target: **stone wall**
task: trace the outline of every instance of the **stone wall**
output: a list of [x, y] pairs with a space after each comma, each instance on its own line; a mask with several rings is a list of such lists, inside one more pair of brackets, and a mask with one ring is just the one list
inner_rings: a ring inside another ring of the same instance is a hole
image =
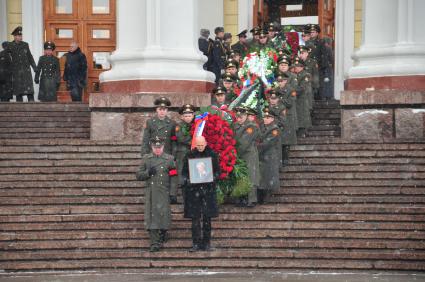
[[165, 96], [169, 98], [172, 104], [169, 116], [177, 120], [178, 116], [177, 112], [178, 108], [185, 104], [191, 104], [197, 106], [205, 106], [210, 105], [210, 94], [206, 93], [139, 93], [135, 94], [99, 93], [94, 93], [90, 95], [91, 123], [91, 129], [90, 136], [91, 140], [130, 141], [140, 142], [143, 134], [143, 129], [146, 122], [155, 112], [154, 100], [161, 96]]
[[390, 139], [411, 140], [423, 140], [425, 137], [425, 91], [380, 90], [366, 91], [354, 90], [352, 91], [344, 91], [341, 98], [342, 116], [342, 138], [350, 140], [371, 140], [382, 141]]

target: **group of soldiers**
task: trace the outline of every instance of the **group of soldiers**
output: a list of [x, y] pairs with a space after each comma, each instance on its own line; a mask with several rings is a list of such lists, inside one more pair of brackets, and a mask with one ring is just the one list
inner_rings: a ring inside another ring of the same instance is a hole
[[[34, 88], [33, 83], [39, 84], [39, 90], [38, 99], [43, 102], [52, 102], [57, 101], [57, 92], [59, 88], [61, 80], [61, 76], [59, 59], [53, 54], [56, 47], [54, 43], [50, 41], [44, 42], [44, 55], [40, 56], [37, 66], [30, 50], [28, 43], [23, 41], [22, 26], [14, 29], [12, 33], [14, 40], [10, 42], [5, 41], [1, 44], [3, 49], [0, 53], [0, 98], [1, 102], [9, 102], [15, 96], [17, 102], [22, 102], [25, 95], [30, 103], [34, 100]], [[77, 43], [73, 42], [70, 50], [66, 55], [66, 60], [64, 74], [64, 80], [67, 84], [67, 89], [71, 91], [71, 97], [73, 101], [81, 101], [82, 97], [82, 90], [86, 86], [87, 66], [86, 58], [79, 48]], [[33, 80], [31, 69], [35, 72], [35, 76]]]
[[[320, 28], [316, 25], [307, 25], [304, 30], [306, 46], [299, 46], [297, 57], [292, 55], [283, 34], [274, 24], [270, 24], [265, 28], [252, 28], [253, 39], [248, 42], [245, 30], [238, 34], [239, 42], [229, 47], [228, 38], [221, 27], [215, 28], [216, 40], [211, 41], [207, 30], [202, 30], [199, 45], [210, 59], [204, 67], [214, 72], [217, 78], [217, 87], [213, 90], [210, 110], [226, 113], [230, 120], [236, 142], [237, 156], [246, 163], [251, 186], [249, 194], [238, 201], [237, 206], [251, 207], [269, 202], [272, 191], [280, 187], [279, 171], [281, 167], [288, 164], [290, 146], [297, 143], [297, 138], [303, 136], [312, 123], [311, 114], [315, 93], [319, 92], [321, 75], [317, 59], [322, 56], [323, 46], [322, 41], [313, 35]], [[177, 204], [177, 189], [182, 188], [184, 203], [184, 216], [192, 219], [192, 237], [193, 243], [191, 251], [210, 250], [211, 230], [211, 218], [218, 216], [215, 185], [220, 173], [216, 154], [209, 148], [204, 137], [200, 136], [192, 140], [191, 130], [195, 117], [195, 107], [191, 105], [183, 105], [179, 111], [180, 119], [177, 123], [167, 115], [171, 103], [165, 96], [155, 100], [154, 104], [156, 111], [155, 116], [147, 120], [144, 130], [141, 149], [142, 163], [137, 174], [137, 179], [146, 181], [145, 204], [145, 228], [150, 231], [151, 251], [159, 251], [166, 239], [171, 220], [170, 204]], [[240, 105], [234, 108], [228, 107], [240, 94], [242, 84], [237, 74], [244, 58], [248, 53], [265, 47], [274, 48], [278, 55], [274, 85], [264, 92], [266, 107], [262, 108], [260, 113], [254, 109]], [[211, 183], [191, 183], [188, 167], [188, 160], [198, 157], [212, 157], [214, 178]]]
[[[219, 27], [215, 28], [215, 40], [209, 39], [209, 30], [205, 29], [201, 29], [201, 35], [198, 41], [199, 48], [208, 59], [203, 68], [210, 71], [216, 75], [216, 81], [217, 85], [222, 84], [224, 74], [228, 71], [226, 63], [230, 60], [234, 60], [240, 65], [247, 54], [258, 50], [267, 47], [274, 49], [279, 56], [285, 55], [294, 60], [294, 53], [286, 39], [282, 26], [276, 23], [270, 23], [264, 27], [256, 26], [250, 30], [252, 37], [248, 38], [248, 30], [244, 30], [237, 34], [238, 42], [231, 45], [232, 34], [224, 32], [224, 27]], [[312, 79], [313, 95], [316, 100], [330, 100], [334, 98], [333, 93], [333, 60], [332, 39], [327, 37], [319, 38], [321, 30], [320, 26], [316, 24], [308, 24], [303, 27], [301, 42], [304, 42], [303, 49], [305, 50], [308, 58], [301, 54], [306, 65], [306, 70], [311, 73]]]
[[[141, 149], [142, 163], [137, 173], [137, 179], [146, 181], [145, 200], [145, 228], [149, 230], [151, 242], [151, 251], [158, 251], [166, 240], [171, 220], [170, 204], [177, 204], [177, 192], [178, 188], [182, 189], [184, 201], [184, 216], [192, 219], [192, 236], [193, 242], [192, 251], [203, 250], [209, 250], [211, 237], [211, 218], [218, 216], [215, 184], [220, 174], [217, 155], [209, 148], [205, 138], [201, 136], [193, 138], [191, 131], [195, 118], [196, 108], [192, 105], [184, 105], [179, 109], [180, 121], [176, 122], [167, 115], [171, 103], [167, 97], [160, 97], [153, 102], [156, 109], [155, 115], [147, 120], [144, 130]], [[239, 107], [232, 111], [235, 120], [232, 124], [238, 157], [246, 161], [252, 186], [249, 195], [238, 203], [239, 206], [254, 207], [257, 203], [262, 204], [269, 200], [270, 192], [280, 186], [279, 176], [281, 141], [282, 131], [278, 124], [279, 118], [271, 108], [265, 108], [262, 114], [261, 125], [257, 123], [256, 115], [249, 108]], [[197, 157], [212, 157], [213, 177], [212, 183], [191, 183], [189, 175], [188, 160]], [[215, 96], [219, 98], [224, 95], [219, 86], [215, 92]], [[211, 105], [212, 109], [217, 106]]]

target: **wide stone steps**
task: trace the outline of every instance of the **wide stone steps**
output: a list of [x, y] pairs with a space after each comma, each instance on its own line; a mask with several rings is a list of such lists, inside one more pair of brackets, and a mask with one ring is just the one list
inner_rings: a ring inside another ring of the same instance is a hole
[[30, 139], [67, 138], [88, 139], [90, 136], [90, 111], [87, 104], [77, 103], [70, 104], [50, 103], [0, 103], [0, 139]]
[[[230, 203], [220, 207], [220, 216], [213, 220], [213, 251], [193, 253], [187, 251], [191, 244], [190, 221], [184, 218], [181, 191], [178, 192], [179, 205], [172, 205], [173, 221], [169, 240], [160, 253], [149, 253], [148, 233], [144, 229], [144, 183], [135, 180], [135, 173], [140, 163], [140, 144], [129, 142], [96, 142], [88, 140], [90, 114], [85, 104], [0, 104], [0, 117], [5, 117], [0, 122], [0, 271], [120, 270], [141, 269], [159, 271], [173, 269], [238, 269], [383, 270], [425, 270], [425, 143], [416, 142], [380, 143], [349, 143], [338, 138], [340, 118], [339, 105], [335, 102], [315, 102], [312, 136], [298, 140], [300, 144], [291, 147], [289, 166], [281, 171], [281, 189], [275, 191], [270, 203], [252, 208], [239, 208]], [[86, 134], [84, 138], [62, 138], [68, 134]], [[18, 139], [3, 139], [1, 134], [12, 134]], [[9, 130], [18, 128], [14, 133]]]

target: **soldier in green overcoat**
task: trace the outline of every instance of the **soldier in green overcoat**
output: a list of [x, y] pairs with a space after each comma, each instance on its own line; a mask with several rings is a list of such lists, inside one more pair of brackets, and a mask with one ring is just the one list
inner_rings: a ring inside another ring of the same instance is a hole
[[319, 87], [320, 87], [319, 76], [318, 64], [316, 60], [310, 56], [310, 48], [306, 47], [307, 46], [300, 45], [299, 48], [299, 57], [304, 61], [305, 67], [305, 71], [309, 73], [310, 73], [311, 77], [312, 93], [311, 98], [311, 104], [313, 104], [314, 97], [318, 95]]
[[35, 76], [34, 81], [36, 84], [40, 84], [39, 91], [38, 99], [43, 102], [53, 102], [57, 101], [57, 91], [59, 87], [61, 78], [60, 69], [59, 59], [52, 54], [55, 48], [55, 44], [50, 41], [44, 43], [45, 55], [41, 56], [39, 59]]
[[311, 75], [304, 70], [304, 62], [298, 57], [294, 60], [293, 67], [294, 65], [294, 70], [297, 75], [298, 80], [297, 97], [297, 114], [299, 130], [298, 135], [304, 137], [307, 129], [308, 129], [312, 126], [311, 115], [312, 104], [310, 103], [312, 94], [311, 81]]
[[288, 83], [289, 77], [285, 74], [279, 74], [276, 78], [278, 85], [277, 92], [283, 105], [284, 105], [285, 111], [283, 122], [282, 133], [282, 165], [284, 166], [288, 165], [289, 155], [289, 150], [291, 145], [297, 144], [296, 127], [296, 91]]
[[36, 65], [27, 42], [22, 41], [22, 27], [18, 26], [20, 27], [15, 28], [12, 34], [14, 36], [14, 40], [8, 44], [8, 48], [10, 51], [12, 59], [12, 66], [13, 88], [13, 93], [16, 97], [16, 102], [23, 102], [23, 96], [27, 96], [28, 101], [34, 101], [34, 93], [33, 80], [31, 71], [31, 67], [35, 73], [36, 69]]
[[144, 220], [145, 229], [149, 231], [150, 239], [150, 251], [153, 252], [159, 251], [166, 238], [166, 233], [170, 226], [171, 222], [171, 212], [169, 198], [170, 191], [175, 183], [171, 178], [177, 176], [177, 171], [173, 156], [164, 152], [164, 141], [157, 136], [151, 140], [150, 144], [152, 152], [147, 154], [142, 157], [142, 161], [139, 169], [136, 175], [138, 181], [145, 181], [146, 185], [145, 189]]
[[142, 141], [141, 152], [142, 156], [151, 152], [151, 150], [149, 142], [153, 137], [158, 136], [164, 140], [164, 152], [168, 154], [172, 154], [172, 140], [176, 138], [175, 135], [175, 129], [176, 123], [171, 119], [167, 116], [168, 112], [168, 107], [170, 107], [171, 103], [169, 99], [165, 97], [160, 97], [155, 100], [154, 104], [156, 108], [156, 114], [152, 118], [148, 119], [146, 123], [144, 128]]
[[[286, 108], [283, 102], [278, 95], [278, 92], [274, 89], [269, 90], [268, 99], [269, 106], [268, 108], [271, 113], [273, 113], [275, 122], [278, 126], [280, 130], [280, 132], [283, 132], [284, 128], [285, 118], [286, 112]], [[283, 163], [283, 158], [282, 149], [284, 142], [283, 138], [283, 134], [281, 134], [281, 144], [282, 144], [279, 150], [280, 162], [281, 166]]]
[[272, 192], [280, 188], [280, 183], [279, 177], [280, 159], [281, 134], [278, 126], [275, 121], [275, 114], [267, 108], [264, 108], [263, 113], [263, 125], [261, 128], [261, 132], [258, 147], [260, 166], [260, 171], [261, 179], [258, 191], [258, 203], [262, 204], [268, 201]]
[[[182, 174], [183, 162], [185, 156], [191, 149], [192, 137], [190, 133], [194, 118], [195, 107], [193, 105], [187, 104], [179, 109], [181, 121], [176, 125], [175, 130], [176, 139], [173, 143], [173, 156], [175, 157], [178, 171], [178, 185], [175, 185], [175, 187], [182, 187], [184, 183], [183, 182]], [[177, 191], [173, 189], [170, 193], [170, 204], [177, 204]]]
[[[240, 107], [235, 108], [236, 118], [236, 122], [234, 125], [235, 139], [237, 142], [237, 146], [236, 146], [238, 157], [245, 161], [247, 165], [249, 177], [252, 185], [251, 190], [248, 196], [247, 202], [246, 206], [250, 207], [256, 206], [257, 201], [256, 189], [258, 188], [260, 176], [259, 172], [259, 158], [257, 149], [256, 144], [258, 140], [259, 134], [258, 126], [253, 122], [247, 120], [248, 116], [247, 114], [248, 108]], [[244, 199], [242, 200], [240, 205], [245, 205]]]

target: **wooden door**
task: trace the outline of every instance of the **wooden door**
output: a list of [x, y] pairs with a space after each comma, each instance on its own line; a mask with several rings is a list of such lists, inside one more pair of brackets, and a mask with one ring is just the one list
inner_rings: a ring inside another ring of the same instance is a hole
[[318, 10], [319, 24], [321, 28], [321, 37], [329, 37], [333, 39], [335, 38], [335, 0], [318, 0]]
[[[45, 40], [52, 40], [56, 45], [56, 55], [60, 58], [62, 74], [63, 73], [64, 61], [63, 55], [69, 50], [70, 44], [74, 41], [78, 42], [82, 52], [87, 56], [88, 70], [88, 84], [83, 96], [83, 101], [88, 102], [89, 93], [99, 92], [99, 74], [103, 71], [110, 69], [108, 58], [110, 54], [116, 47], [116, 0], [43, 0], [44, 25], [45, 29]], [[58, 95], [58, 100], [62, 102], [71, 102], [70, 96], [63, 82]]]

